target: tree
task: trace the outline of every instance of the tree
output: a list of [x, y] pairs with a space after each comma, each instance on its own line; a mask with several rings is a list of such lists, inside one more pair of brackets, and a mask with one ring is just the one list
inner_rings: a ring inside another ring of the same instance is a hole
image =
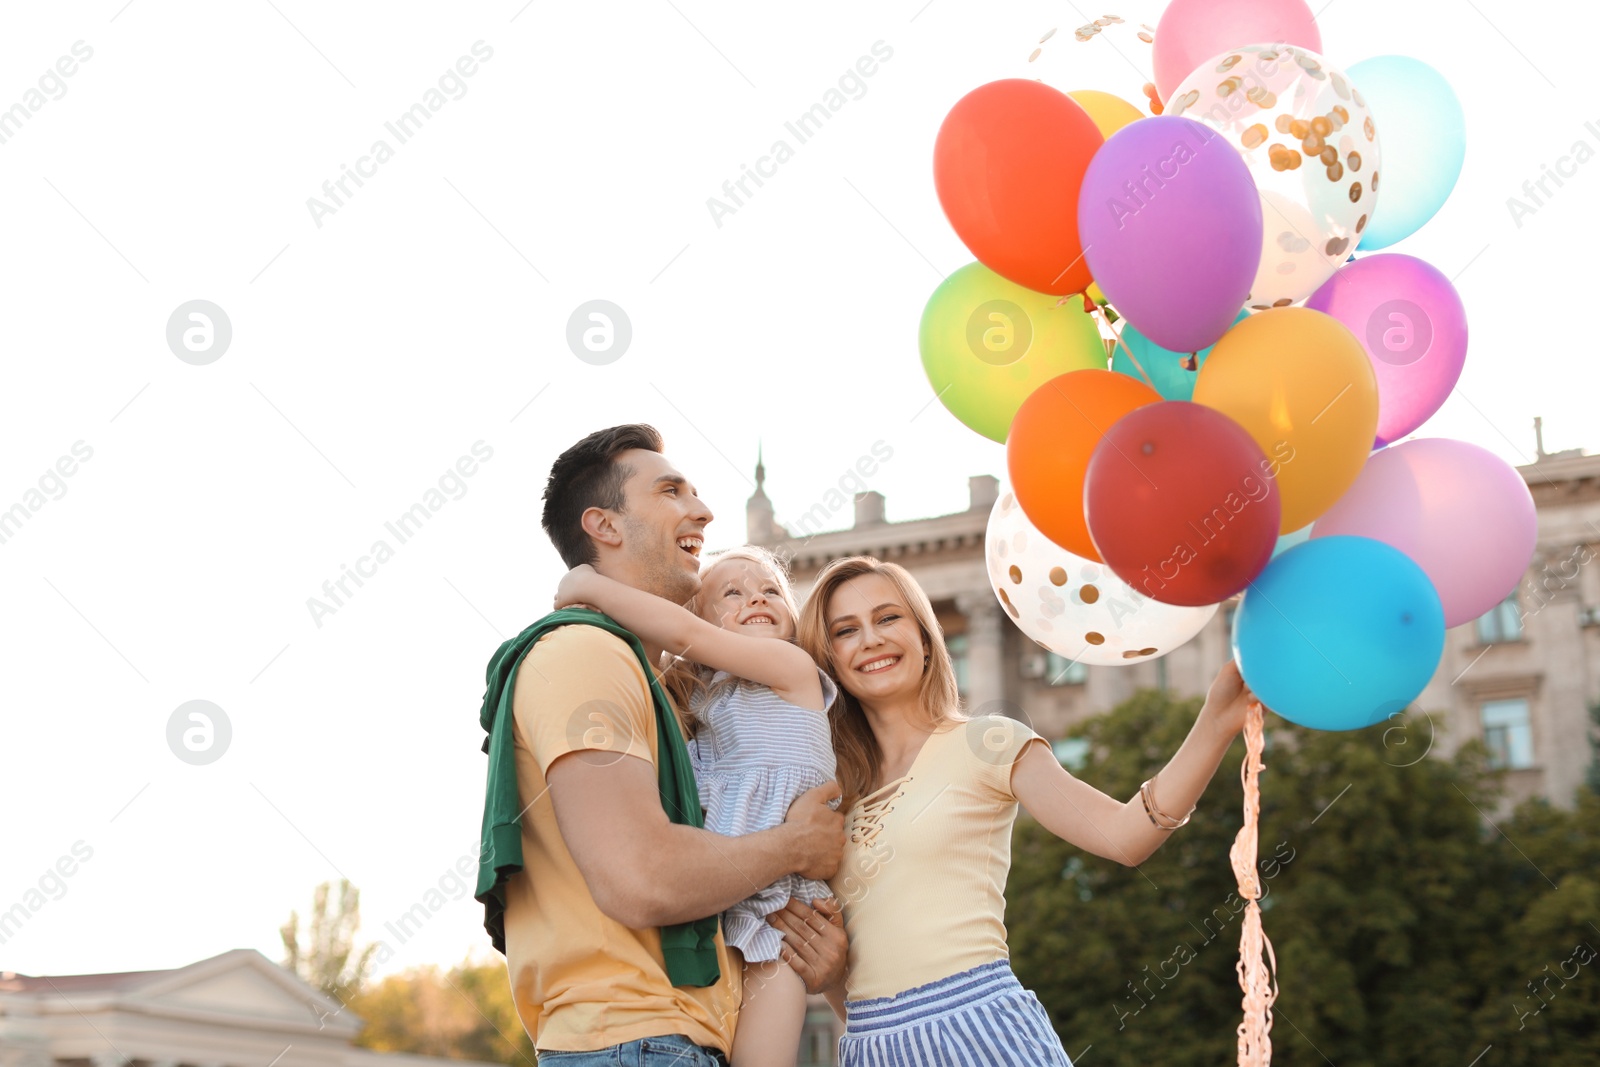
[[321, 883], [314, 890], [309, 928], [302, 939], [298, 912], [292, 910], [289, 919], [279, 930], [286, 954], [282, 965], [331, 997], [345, 1003], [360, 990], [368, 975], [375, 946], [371, 945], [356, 952], [354, 942], [359, 925], [359, 890], [343, 878], [330, 915], [330, 882]]
[[366, 989], [353, 999], [350, 1006], [367, 1024], [356, 1043], [370, 1049], [503, 1063], [510, 1067], [531, 1067], [536, 1061], [533, 1045], [516, 1012], [504, 963], [475, 964], [468, 960], [445, 972], [431, 965], [387, 977]]
[[[1600, 960], [1550, 990], [1522, 1031], [1509, 1005], [1516, 990], [1570, 963], [1588, 916], [1599, 924], [1600, 801], [1586, 791], [1576, 817], [1545, 805], [1524, 805], [1499, 831], [1486, 821], [1500, 788], [1480, 742], [1466, 744], [1450, 759], [1420, 757], [1395, 742], [1430, 735], [1420, 717], [1409, 715], [1381, 729], [1332, 733], [1303, 729], [1269, 714], [1259, 842], [1264, 927], [1276, 953], [1279, 989], [1272, 1032], [1275, 1065], [1468, 1063], [1493, 1042], [1499, 1063], [1590, 1064], [1600, 1053]], [[1018, 820], [1008, 897], [1011, 955], [1022, 982], [1037, 991], [1074, 1057], [1091, 1045], [1096, 1063], [1185, 1067], [1233, 1062], [1242, 1000], [1235, 969], [1242, 911], [1227, 853], [1242, 817], [1242, 739], [1234, 743], [1192, 821], [1136, 871], [1077, 851], [1026, 819]], [[1114, 796], [1130, 797], [1177, 749], [1201, 705], [1146, 691], [1076, 731], [1090, 742], [1091, 760], [1081, 777]], [[1600, 931], [1590, 930], [1588, 943], [1600, 948]]]
[[1475, 1018], [1479, 1048], [1493, 1044], [1498, 1063], [1511, 1066], [1600, 1063], [1600, 874], [1599, 795], [1589, 788], [1579, 790], [1575, 812], [1554, 808], [1540, 797], [1524, 802], [1503, 826], [1503, 845], [1518, 861], [1512, 866], [1528, 902], [1523, 908], [1505, 910], [1495, 939], [1502, 950], [1486, 975], [1485, 994]]

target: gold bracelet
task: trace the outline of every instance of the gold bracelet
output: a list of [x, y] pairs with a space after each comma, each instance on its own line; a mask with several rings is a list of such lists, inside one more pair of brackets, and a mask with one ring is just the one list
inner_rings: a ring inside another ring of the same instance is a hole
[[1154, 776], [1142, 784], [1140, 790], [1141, 799], [1150, 820], [1159, 830], [1170, 831], [1186, 825], [1189, 821], [1195, 809], [1193, 809], [1181, 819], [1177, 819], [1163, 812], [1156, 806], [1153, 795]]

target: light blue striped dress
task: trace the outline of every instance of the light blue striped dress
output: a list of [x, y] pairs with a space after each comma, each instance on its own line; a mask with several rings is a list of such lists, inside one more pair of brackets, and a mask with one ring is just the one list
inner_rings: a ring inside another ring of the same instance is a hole
[[[791, 704], [765, 685], [744, 680], [720, 687], [707, 699], [704, 689], [689, 706], [701, 725], [688, 746], [706, 818], [705, 829], [734, 837], [781, 825], [792, 802], [806, 791], [836, 778], [836, 768], [827, 714], [838, 694], [834, 682], [819, 669], [825, 708], [818, 712]], [[805, 902], [833, 895], [827, 883], [791, 874], [730, 908], [721, 915], [725, 944], [740, 949], [748, 963], [778, 960], [782, 937], [764, 919], [795, 897]], [[732, 676], [720, 670], [710, 677], [710, 688]]]
[[1009, 959], [1000, 959], [889, 997], [846, 1002], [847, 1033], [840, 1038], [838, 1062], [843, 1067], [1073, 1067], [1037, 996], [1022, 986], [1010, 968]]

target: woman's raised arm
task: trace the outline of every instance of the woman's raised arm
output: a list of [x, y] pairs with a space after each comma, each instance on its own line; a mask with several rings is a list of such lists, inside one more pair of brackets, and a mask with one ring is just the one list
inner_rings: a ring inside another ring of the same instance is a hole
[[[1047, 746], [1029, 743], [1013, 769], [1012, 788], [1022, 806], [1050, 832], [1081, 849], [1132, 867], [1147, 860], [1168, 838], [1173, 831], [1159, 828], [1151, 819], [1139, 794], [1122, 803], [1080, 780], [1060, 765]], [[1252, 698], [1232, 660], [1217, 673], [1197, 720], [1173, 759], [1151, 780], [1156, 812], [1181, 819], [1194, 809], [1231, 743], [1243, 727], [1246, 709]]]

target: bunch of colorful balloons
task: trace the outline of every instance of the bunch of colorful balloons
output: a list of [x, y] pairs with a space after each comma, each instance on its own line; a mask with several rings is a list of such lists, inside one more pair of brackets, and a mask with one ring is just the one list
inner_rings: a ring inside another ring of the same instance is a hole
[[919, 325], [922, 362], [938, 399], [970, 429], [1005, 445], [1011, 485], [990, 516], [988, 573], [1003, 607], [1031, 639], [1062, 656], [1092, 663], [1130, 663], [1164, 654], [1195, 635], [1223, 602], [1241, 593], [1232, 643], [1246, 681], [1266, 706], [1305, 726], [1341, 730], [1378, 723], [1414, 701], [1439, 665], [1446, 629], [1486, 612], [1515, 588], [1534, 551], [1533, 502], [1519, 473], [1485, 449], [1451, 439], [1406, 439], [1440, 407], [1460, 376], [1467, 347], [1466, 311], [1448, 278], [1423, 260], [1403, 254], [1353, 255], [1403, 240], [1436, 214], [1460, 175], [1465, 142], [1462, 110], [1445, 79], [1415, 58], [1382, 55], [1339, 70], [1320, 54], [1321, 37], [1305, 0], [1172, 0], [1155, 32], [1153, 61], [1161, 114], [1146, 117], [1124, 100], [1092, 89], [1069, 93], [1024, 78], [989, 82], [958, 100], [940, 127], [933, 155], [937, 192], [950, 224], [978, 260], [952, 274], [931, 296]]

